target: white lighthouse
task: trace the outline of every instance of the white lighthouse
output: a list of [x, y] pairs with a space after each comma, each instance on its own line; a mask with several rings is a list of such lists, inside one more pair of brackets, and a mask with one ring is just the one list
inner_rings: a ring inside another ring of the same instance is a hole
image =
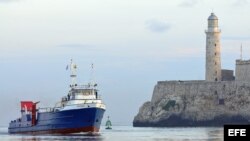
[[211, 13], [211, 14], [208, 18], [208, 28], [205, 33], [206, 33], [206, 81], [221, 81], [221, 59], [220, 46], [221, 48], [220, 41], [220, 35], [221, 31], [218, 27], [218, 20], [217, 16], [213, 13]]

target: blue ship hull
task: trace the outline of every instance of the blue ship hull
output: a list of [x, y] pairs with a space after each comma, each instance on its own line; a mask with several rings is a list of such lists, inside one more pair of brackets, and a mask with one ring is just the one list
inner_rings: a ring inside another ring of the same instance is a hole
[[63, 111], [51, 112], [37, 113], [37, 118], [35, 126], [31, 124], [31, 119], [28, 114], [27, 116], [27, 121], [21, 121], [11, 122], [9, 127], [8, 130], [9, 133], [21, 133], [42, 134], [53, 134], [51, 133], [62, 134], [74, 133], [85, 132], [98, 132], [100, 127], [103, 116], [105, 110], [100, 108], [92, 107], [93, 108], [75, 109], [67, 110]]

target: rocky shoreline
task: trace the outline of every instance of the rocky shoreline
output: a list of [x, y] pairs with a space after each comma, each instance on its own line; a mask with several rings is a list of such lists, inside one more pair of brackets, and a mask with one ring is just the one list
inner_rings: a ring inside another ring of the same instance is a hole
[[188, 119], [183, 119], [182, 116], [175, 115], [171, 115], [168, 119], [163, 119], [157, 122], [146, 122], [134, 121], [133, 124], [134, 127], [221, 127], [225, 124], [245, 124], [250, 123], [249, 120], [244, 117], [243, 117], [240, 115], [229, 117], [231, 116], [222, 116], [216, 117], [213, 119], [212, 120], [196, 121]]

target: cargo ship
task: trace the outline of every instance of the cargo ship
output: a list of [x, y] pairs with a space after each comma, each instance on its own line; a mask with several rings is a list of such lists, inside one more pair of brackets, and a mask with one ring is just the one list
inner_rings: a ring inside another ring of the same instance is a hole
[[[37, 108], [37, 104], [40, 102], [25, 101], [21, 101], [21, 117], [11, 121], [9, 124], [8, 131], [11, 134], [65, 134], [85, 132], [99, 132], [100, 127], [101, 123], [106, 107], [101, 98], [98, 92], [97, 85], [93, 81], [85, 85], [78, 85], [76, 82], [76, 72], [77, 66], [71, 59], [71, 63], [65, 68], [70, 71], [71, 82], [68, 94], [66, 96], [62, 97], [60, 101], [56, 103], [54, 107], [44, 108]], [[93, 70], [93, 63], [91, 67]]]

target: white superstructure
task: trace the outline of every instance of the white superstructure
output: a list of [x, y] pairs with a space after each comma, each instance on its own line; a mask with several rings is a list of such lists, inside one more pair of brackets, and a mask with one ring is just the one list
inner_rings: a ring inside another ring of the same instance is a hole
[[[88, 108], [100, 108], [105, 110], [106, 108], [105, 104], [102, 102], [101, 97], [98, 93], [97, 84], [92, 81], [86, 85], [78, 85], [76, 79], [77, 73], [76, 75], [77, 69], [77, 65], [71, 60], [70, 66], [69, 64], [66, 69], [70, 68], [70, 74], [71, 80], [70, 89], [67, 95], [67, 96], [62, 97], [61, 101], [56, 104], [54, 108], [45, 108], [39, 109], [39, 112], [62, 111], [65, 110], [77, 109]], [[93, 63], [91, 67], [93, 70]]]

